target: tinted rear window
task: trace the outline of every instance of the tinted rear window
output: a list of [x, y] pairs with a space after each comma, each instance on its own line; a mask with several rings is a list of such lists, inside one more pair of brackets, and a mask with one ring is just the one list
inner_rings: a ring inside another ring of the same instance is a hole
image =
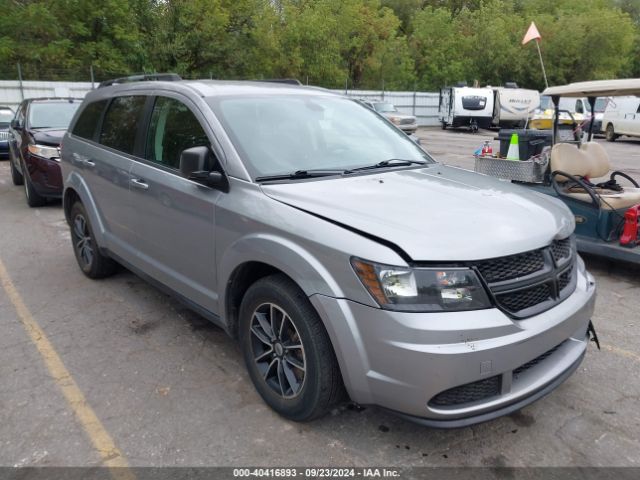
[[102, 126], [102, 130], [100, 136], [100, 143], [104, 145], [126, 153], [132, 154], [134, 149], [137, 127], [139, 125], [146, 98], [145, 96], [124, 96], [114, 98], [107, 111]]
[[88, 139], [93, 139], [101, 116], [107, 103], [106, 99], [101, 101], [93, 102], [85, 107], [74, 126], [72, 133], [77, 136]]

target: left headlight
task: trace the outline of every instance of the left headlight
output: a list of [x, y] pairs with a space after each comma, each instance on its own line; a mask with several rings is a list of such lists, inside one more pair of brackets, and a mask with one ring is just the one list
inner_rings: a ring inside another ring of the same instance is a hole
[[391, 116], [387, 118], [393, 123], [397, 125], [398, 124], [400, 124], [401, 120], [401, 118], [396, 116]]
[[45, 146], [41, 145], [33, 144], [28, 146], [28, 151], [32, 154], [45, 158], [60, 161], [60, 152], [58, 147]]
[[382, 308], [399, 311], [430, 312], [478, 310], [492, 307], [491, 302], [476, 273], [468, 268], [433, 267], [427, 268], [415, 268], [401, 267], [378, 264], [352, 257], [351, 263], [355, 272], [367, 290]]

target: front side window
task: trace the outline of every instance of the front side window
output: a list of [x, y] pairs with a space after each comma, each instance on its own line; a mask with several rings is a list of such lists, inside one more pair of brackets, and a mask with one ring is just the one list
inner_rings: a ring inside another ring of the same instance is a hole
[[151, 161], [173, 169], [178, 169], [182, 151], [192, 147], [201, 146], [209, 146], [210, 143], [201, 125], [195, 116], [186, 105], [179, 101], [168, 97], [158, 97], [155, 103], [148, 132], [146, 146], [146, 158]]
[[134, 150], [137, 128], [141, 121], [142, 112], [146, 101], [146, 96], [124, 96], [114, 98], [109, 107], [105, 115], [99, 140], [101, 144], [129, 154], [133, 154]]
[[211, 98], [209, 103], [226, 130], [252, 176], [275, 175], [310, 169], [347, 169], [361, 167], [392, 159], [431, 161], [430, 157], [403, 133], [375, 113], [346, 98], [334, 96], [282, 95], [245, 95]]
[[35, 129], [54, 128], [67, 129], [76, 111], [80, 105], [80, 101], [76, 101], [32, 102], [29, 108], [29, 127]]
[[97, 129], [98, 123], [107, 104], [107, 100], [103, 100], [101, 101], [93, 102], [86, 106], [80, 115], [74, 126], [72, 134], [87, 139], [93, 139]]

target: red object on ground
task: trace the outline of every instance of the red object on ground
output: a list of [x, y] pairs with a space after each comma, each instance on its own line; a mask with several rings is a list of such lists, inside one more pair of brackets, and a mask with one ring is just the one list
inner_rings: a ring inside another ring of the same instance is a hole
[[620, 237], [620, 245], [628, 247], [635, 247], [638, 243], [638, 219], [640, 215], [640, 205], [631, 206], [625, 213], [624, 218], [624, 224], [623, 231]]

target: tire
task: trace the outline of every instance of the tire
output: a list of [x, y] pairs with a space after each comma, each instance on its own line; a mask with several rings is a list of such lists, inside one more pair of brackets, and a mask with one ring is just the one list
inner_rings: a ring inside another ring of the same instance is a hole
[[[28, 206], [32, 208], [40, 207], [46, 204], [46, 197], [39, 195], [33, 186], [28, 174], [23, 174], [23, 182], [26, 199]], [[23, 163], [23, 172], [26, 172], [26, 169]]]
[[16, 169], [13, 156], [10, 149], [9, 155], [9, 159], [11, 175], [12, 181], [15, 186], [23, 185], [24, 179], [23, 175]]
[[95, 237], [86, 210], [81, 202], [76, 202], [72, 207], [70, 213], [70, 225], [72, 245], [76, 259], [81, 270], [88, 278], [97, 279], [107, 277], [113, 274], [117, 269], [117, 263], [109, 257], [102, 254], [95, 240]]
[[[256, 389], [266, 403], [279, 414], [291, 420], [303, 422], [313, 420], [325, 415], [340, 398], [344, 390], [339, 367], [328, 335], [320, 318], [306, 296], [294, 282], [284, 275], [278, 274], [260, 279], [247, 290], [240, 307], [239, 328], [240, 342], [248, 372]], [[292, 347], [299, 344], [301, 348]]]
[[615, 133], [613, 125], [612, 123], [608, 124], [606, 128], [606, 134], [605, 134], [607, 142], [613, 142], [620, 136], [616, 134]]
[[447, 125], [445, 121], [443, 121], [442, 120], [441, 125], [442, 130], [446, 130], [447, 129]]

